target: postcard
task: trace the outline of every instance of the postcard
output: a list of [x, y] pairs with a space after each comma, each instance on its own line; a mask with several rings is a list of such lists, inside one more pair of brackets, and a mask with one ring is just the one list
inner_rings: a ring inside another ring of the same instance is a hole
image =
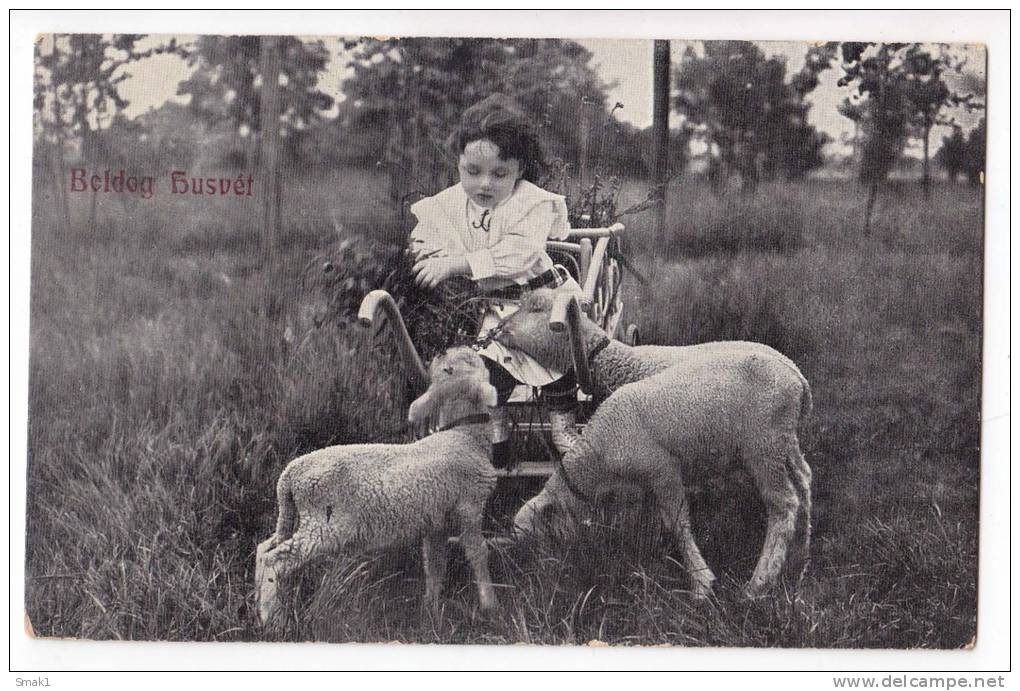
[[140, 641], [283, 641], [712, 647], [954, 649], [974, 647], [977, 630], [987, 103], [985, 48], [971, 44], [753, 41], [50, 33], [35, 40], [32, 162], [31, 297], [25, 623], [32, 637]]

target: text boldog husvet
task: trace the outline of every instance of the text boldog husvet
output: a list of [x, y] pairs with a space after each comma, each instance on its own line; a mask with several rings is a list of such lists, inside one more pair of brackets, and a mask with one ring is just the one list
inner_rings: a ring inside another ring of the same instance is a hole
[[[158, 188], [155, 176], [128, 175], [124, 169], [116, 170], [90, 171], [84, 168], [72, 168], [70, 178], [70, 191], [137, 195], [147, 200], [156, 194]], [[240, 173], [235, 177], [209, 177], [191, 176], [185, 171], [171, 171], [167, 188], [171, 194], [219, 196], [253, 196], [254, 179], [251, 174]]]

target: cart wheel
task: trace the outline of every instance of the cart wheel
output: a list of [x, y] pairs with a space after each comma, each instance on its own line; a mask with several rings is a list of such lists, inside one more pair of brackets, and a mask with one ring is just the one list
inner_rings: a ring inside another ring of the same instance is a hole
[[636, 324], [629, 324], [626, 329], [624, 342], [631, 346], [635, 346], [640, 345], [640, 332]]

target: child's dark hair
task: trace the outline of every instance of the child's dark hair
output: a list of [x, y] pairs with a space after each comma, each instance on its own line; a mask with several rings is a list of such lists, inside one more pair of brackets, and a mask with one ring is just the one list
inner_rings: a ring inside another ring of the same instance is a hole
[[448, 145], [458, 157], [469, 143], [480, 140], [489, 140], [499, 148], [499, 158], [503, 160], [514, 159], [521, 165], [523, 179], [536, 183], [544, 170], [545, 162], [538, 135], [521, 108], [514, 99], [498, 92], [470, 107], [462, 115], [460, 124], [448, 140]]

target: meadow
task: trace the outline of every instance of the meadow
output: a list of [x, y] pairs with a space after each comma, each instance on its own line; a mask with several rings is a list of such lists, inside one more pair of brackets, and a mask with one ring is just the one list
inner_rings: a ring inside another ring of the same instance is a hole
[[[967, 646], [976, 632], [982, 308], [983, 205], [980, 189], [942, 184], [926, 199], [908, 182], [879, 198], [871, 237], [862, 238], [864, 195], [849, 181], [765, 184], [754, 197], [715, 196], [700, 181], [682, 179], [670, 193], [667, 237], [655, 237], [650, 213], [627, 218], [630, 252], [649, 284], [627, 279], [627, 319], [638, 324], [646, 343], [683, 344], [725, 339], [761, 340], [795, 359], [813, 386], [815, 411], [800, 435], [804, 453], [815, 474], [812, 559], [800, 591], [754, 601], [740, 599], [740, 584], [759, 548], [760, 529], [745, 487], [720, 487], [694, 500], [695, 529], [709, 562], [724, 579], [708, 604], [690, 600], [682, 568], [652, 527], [608, 515], [570, 544], [500, 549], [491, 556], [504, 611], [496, 621], [481, 621], [461, 557], [454, 551], [442, 618], [433, 622], [421, 612], [421, 571], [415, 548], [375, 555], [342, 555], [307, 570], [285, 640], [580, 644], [596, 639], [614, 644], [946, 648]], [[49, 181], [37, 176], [33, 203], [26, 611], [36, 635], [135, 640], [251, 640], [264, 638], [254, 611], [253, 548], [273, 530], [277, 474], [294, 455], [327, 444], [376, 439], [401, 421], [400, 389], [383, 354], [371, 352], [357, 328], [311, 328], [304, 316], [303, 268], [342, 240], [333, 219], [342, 218], [342, 233], [398, 240], [402, 221], [374, 171], [343, 170], [288, 180], [274, 310], [263, 310], [256, 207], [245, 199], [156, 196], [149, 200], [98, 199], [96, 228], [84, 231], [88, 197], [74, 198], [75, 230], [62, 229]], [[630, 182], [623, 196], [639, 200], [643, 186]], [[308, 339], [300, 349], [284, 336], [288, 330]]]

